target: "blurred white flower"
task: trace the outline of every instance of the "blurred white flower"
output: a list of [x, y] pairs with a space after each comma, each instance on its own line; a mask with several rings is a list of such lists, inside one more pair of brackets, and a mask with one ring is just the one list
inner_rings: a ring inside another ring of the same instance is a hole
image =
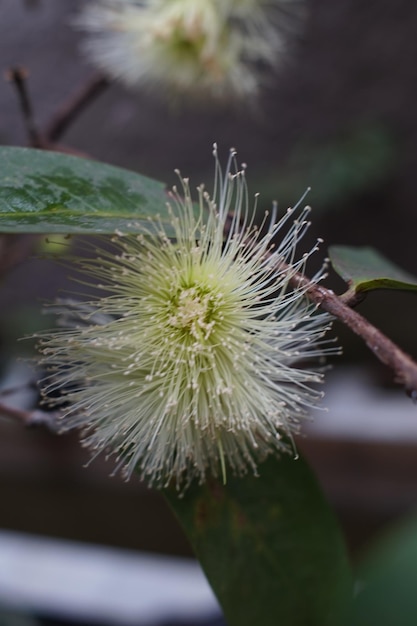
[[[170, 212], [174, 239], [169, 238], [162, 224], [151, 222], [148, 232], [113, 239], [118, 253], [100, 250], [98, 258], [79, 259], [77, 264], [91, 286], [105, 291], [90, 302], [77, 304], [63, 302], [55, 304], [55, 311], [61, 318], [61, 328], [39, 335], [43, 366], [50, 372], [44, 384], [45, 395], [60, 394], [53, 404], [63, 406], [63, 428], [82, 427], [86, 444], [97, 454], [103, 451], [115, 454], [128, 476], [135, 470], [151, 484], [164, 485], [172, 480], [182, 489], [194, 478], [204, 481], [208, 474], [244, 473], [249, 469], [256, 471], [257, 462], [273, 452], [288, 450], [287, 437], [297, 430], [301, 420], [322, 396], [313, 386], [323, 379], [320, 371], [304, 368], [306, 360], [320, 358], [327, 352], [323, 338], [329, 327], [329, 318], [309, 303], [302, 288], [294, 289], [289, 282], [296, 272], [302, 272], [312, 251], [296, 260], [296, 249], [309, 224], [306, 219], [309, 209], [292, 208], [276, 223], [275, 211], [266, 216], [261, 230], [254, 225], [254, 211], [249, 209], [244, 169], [238, 171], [233, 150], [223, 177], [215, 149], [216, 167], [215, 189], [211, 198], [202, 186], [198, 189], [199, 211], [195, 208], [187, 179], [181, 179], [182, 191], [173, 190]], [[312, 280], [321, 280], [321, 271]]]
[[[88, 34], [83, 46], [87, 56], [103, 71], [111, 77], [122, 80], [129, 86], [151, 86], [196, 96], [209, 94], [215, 97], [242, 97], [256, 92], [261, 78], [260, 66], [272, 67], [277, 63], [283, 43], [282, 33], [271, 16], [275, 11], [267, 12], [264, 0], [92, 0], [87, 3], [76, 21], [77, 25]], [[286, 5], [291, 4], [291, 0], [279, 0], [270, 4]]]

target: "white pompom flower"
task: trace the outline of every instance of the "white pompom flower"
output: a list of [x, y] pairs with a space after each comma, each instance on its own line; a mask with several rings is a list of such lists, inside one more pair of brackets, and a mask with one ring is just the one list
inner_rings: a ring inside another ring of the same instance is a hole
[[[62, 429], [81, 427], [85, 444], [94, 451], [117, 455], [117, 465], [129, 476], [136, 470], [150, 485], [163, 486], [172, 481], [182, 490], [195, 478], [202, 482], [210, 475], [243, 474], [249, 470], [256, 472], [258, 462], [270, 454], [291, 449], [287, 441], [323, 395], [314, 386], [323, 380], [319, 362], [328, 350], [325, 338], [331, 319], [308, 301], [304, 288], [293, 288], [291, 280], [297, 272], [303, 272], [311, 251], [296, 259], [296, 249], [309, 224], [307, 208], [293, 207], [277, 223], [275, 211], [266, 216], [261, 229], [257, 227], [248, 200], [244, 168], [238, 170], [233, 150], [224, 176], [221, 172], [215, 147], [216, 172], [214, 193], [210, 196], [203, 187], [198, 188], [198, 209], [192, 200], [188, 179], [181, 179], [182, 189], [173, 188], [170, 205], [170, 226], [175, 235], [171, 239], [161, 223], [151, 221], [147, 230], [135, 235], [118, 235], [112, 240], [117, 252], [100, 247], [98, 256], [75, 261], [88, 284], [99, 290], [97, 296], [79, 304], [62, 301], [53, 306], [60, 319], [60, 328], [38, 335], [43, 366], [49, 374], [42, 387], [46, 396], [58, 395], [52, 403], [62, 407]], [[322, 270], [311, 279], [316, 282], [322, 278]]]
[[[272, 18], [276, 7], [268, 12], [263, 0], [92, 0], [85, 4], [76, 21], [76, 25], [87, 33], [83, 46], [86, 56], [105, 73], [131, 86], [156, 87], [173, 93], [200, 96], [210, 95], [215, 98], [242, 97], [256, 93], [261, 79], [260, 67], [272, 67], [276, 65], [283, 46], [283, 33]], [[279, 4], [289, 4], [291, 0], [279, 0]]]

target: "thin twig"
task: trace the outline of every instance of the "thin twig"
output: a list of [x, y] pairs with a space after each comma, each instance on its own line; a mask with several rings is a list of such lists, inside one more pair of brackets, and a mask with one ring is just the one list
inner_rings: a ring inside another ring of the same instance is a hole
[[17, 66], [9, 69], [6, 73], [6, 78], [16, 89], [21, 110], [28, 138], [28, 142], [31, 147], [38, 148], [47, 148], [47, 142], [36, 126], [34, 119], [33, 110], [27, 86], [28, 71], [23, 67]]
[[66, 101], [60, 107], [47, 125], [44, 132], [40, 132], [35, 123], [33, 109], [27, 85], [28, 71], [22, 67], [12, 67], [6, 73], [6, 79], [13, 84], [16, 90], [28, 138], [28, 143], [30, 147], [56, 151], [85, 157], [89, 155], [60, 144], [56, 142], [87, 105], [105, 89], [110, 82], [100, 74], [91, 78], [84, 84]]
[[368, 347], [380, 361], [393, 370], [396, 382], [404, 386], [407, 392], [413, 399], [417, 401], [417, 363], [364, 317], [356, 311], [352, 310], [342, 299], [331, 291], [316, 283], [311, 282], [307, 277], [297, 273], [291, 280], [293, 286], [303, 288], [308, 298], [322, 309], [328, 312], [337, 318], [365, 341]]
[[109, 85], [109, 81], [103, 75], [95, 75], [79, 88], [76, 91], [57, 111], [45, 129], [44, 134], [48, 142], [53, 144], [59, 139], [73, 121], [77, 118], [81, 111]]
[[23, 410], [0, 402], [0, 415], [2, 415], [22, 422], [25, 426], [30, 427], [41, 426], [46, 428], [53, 433], [59, 432], [58, 418], [60, 417], [61, 413], [57, 411], [48, 412], [39, 410]]

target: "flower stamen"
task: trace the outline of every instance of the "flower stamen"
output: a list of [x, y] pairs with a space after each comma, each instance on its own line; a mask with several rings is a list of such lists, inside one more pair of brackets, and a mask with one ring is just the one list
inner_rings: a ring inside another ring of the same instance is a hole
[[[300, 422], [322, 398], [314, 386], [322, 381], [321, 365], [305, 368], [305, 364], [336, 350], [324, 346], [331, 319], [307, 301], [304, 287], [292, 288], [290, 282], [297, 272], [303, 272], [310, 256], [317, 248], [298, 258], [297, 249], [308, 225], [309, 208], [292, 208], [279, 220], [275, 207], [259, 229], [249, 207], [245, 176], [236, 163], [235, 150], [231, 151], [225, 175], [221, 174], [215, 146], [216, 176], [213, 198], [201, 186], [198, 191], [199, 206], [196, 212], [188, 180], [180, 177], [183, 195], [173, 189], [169, 223], [176, 236], [171, 241], [161, 222], [152, 222], [135, 237], [118, 235], [111, 240], [118, 252], [103, 249], [96, 258], [77, 259], [79, 269], [91, 276], [91, 286], [102, 285], [106, 293], [84, 304], [61, 300], [52, 307], [60, 318], [60, 328], [38, 335], [43, 365], [48, 372], [43, 392], [53, 405], [63, 406], [63, 430], [79, 426], [84, 431], [84, 442], [97, 453], [113, 451], [128, 476], [136, 469], [149, 483], [161, 486], [173, 480], [183, 490], [194, 477], [203, 482], [208, 474], [245, 473], [269, 454], [291, 450], [292, 435], [298, 431]], [[321, 281], [323, 270], [316, 273], [312, 281]]]

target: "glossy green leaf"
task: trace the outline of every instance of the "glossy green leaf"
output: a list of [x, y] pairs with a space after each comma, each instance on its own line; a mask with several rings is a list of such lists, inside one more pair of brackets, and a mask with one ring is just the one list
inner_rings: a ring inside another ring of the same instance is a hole
[[329, 256], [332, 264], [335, 270], [349, 285], [351, 289], [357, 293], [378, 289], [412, 290], [417, 292], [417, 278], [409, 274], [391, 262], [373, 248], [369, 247], [359, 247], [339, 246], [329, 247]]
[[303, 460], [284, 455], [281, 459], [271, 458], [259, 467], [260, 476], [229, 477], [225, 485], [218, 479], [201, 486], [193, 485], [181, 499], [174, 491], [167, 491], [167, 498], [183, 526], [212, 587], [222, 605], [228, 626], [339, 626], [344, 623], [345, 609], [350, 600], [350, 574], [342, 538], [335, 520], [310, 470]]
[[35, 149], [10, 147], [0, 147], [0, 233], [114, 233], [116, 229], [126, 232], [137, 231], [137, 225], [159, 215], [162, 221], [169, 222], [166, 206], [167, 196], [163, 184], [133, 172], [83, 158]]
[[376, 540], [363, 557], [357, 571], [357, 589], [353, 605], [352, 626], [415, 626], [417, 622], [417, 518], [415, 516], [406, 522], [392, 529]]

